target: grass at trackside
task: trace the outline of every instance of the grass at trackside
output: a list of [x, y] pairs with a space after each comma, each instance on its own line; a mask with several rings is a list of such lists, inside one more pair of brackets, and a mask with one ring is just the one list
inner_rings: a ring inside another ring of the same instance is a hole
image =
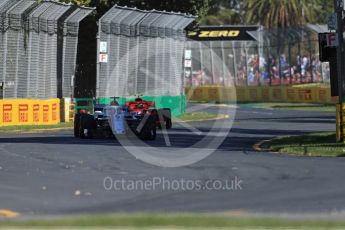
[[330, 132], [324, 132], [322, 133], [315, 133], [298, 136], [285, 137], [281, 138], [274, 139], [264, 143], [261, 147], [265, 148], [269, 148], [271, 151], [283, 153], [290, 153], [299, 155], [312, 156], [325, 156], [329, 157], [344, 156], [345, 154], [345, 144], [341, 143], [336, 143], [336, 137], [334, 133]]
[[4, 126], [0, 127], [0, 133], [9, 132], [21, 132], [40, 131], [57, 129], [68, 129], [73, 127], [73, 123], [72, 122], [68, 122], [66, 123], [62, 123], [54, 125], [38, 125], [20, 126]]
[[307, 228], [314, 229], [322, 229], [345, 228], [345, 222], [334, 220], [294, 220], [274, 218], [234, 217], [222, 215], [193, 214], [177, 215], [172, 214], [164, 215], [160, 214], [156, 215], [152, 214], [143, 214], [123, 215], [119, 214], [115, 215], [107, 214], [109, 215], [99, 215], [75, 217], [71, 217], [60, 219], [47, 220], [13, 221], [0, 221], [0, 228], [4, 227], [29, 228], [43, 228], [45, 229], [63, 227], [81, 228], [86, 227], [121, 228], [125, 227], [138, 228], [144, 228], [148, 229], [156, 227], [162, 228], [167, 227], [173, 227], [182, 229], [189, 228], [204, 229], [227, 228], [234, 228], [238, 229], [255, 228], [282, 228], [303, 229]]
[[292, 85], [292, 87], [297, 88], [321, 88], [319, 87], [329, 88], [329, 84], [321, 83], [310, 83], [306, 84], [302, 84]]
[[179, 120], [187, 122], [192, 121], [210, 120], [215, 119], [225, 118], [228, 116], [221, 114], [212, 113], [204, 112], [194, 112], [190, 113], [186, 113], [182, 115], [177, 117]]
[[336, 110], [336, 106], [331, 104], [318, 104], [298, 103], [250, 103], [249, 105], [256, 108], [265, 108], [274, 109], [291, 110], [310, 111], [329, 112], [335, 112]]

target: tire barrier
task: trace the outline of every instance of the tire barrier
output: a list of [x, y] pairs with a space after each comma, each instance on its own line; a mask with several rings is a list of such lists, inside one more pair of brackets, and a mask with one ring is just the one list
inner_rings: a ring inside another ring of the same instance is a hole
[[0, 100], [0, 126], [30, 125], [49, 125], [56, 124], [60, 123], [60, 99], [39, 100], [17, 99], [13, 100]]

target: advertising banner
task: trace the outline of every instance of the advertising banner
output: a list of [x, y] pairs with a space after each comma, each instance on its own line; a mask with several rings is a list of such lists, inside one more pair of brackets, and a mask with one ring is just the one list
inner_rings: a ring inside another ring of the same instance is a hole
[[60, 121], [60, 99], [40, 100], [16, 99], [13, 100], [0, 100], [0, 126], [28, 125], [45, 125], [58, 124]]
[[[202, 102], [214, 101], [219, 102], [229, 102], [229, 96], [236, 89], [237, 102], [272, 102], [305, 103], [329, 103], [334, 104], [335, 102], [331, 97], [329, 88], [319, 88], [305, 87], [305, 88], [289, 86], [268, 86], [258, 87], [254, 86], [244, 87], [239, 86], [235, 87], [213, 86], [198, 86], [200, 87], [185, 88], [185, 92], [187, 97], [187, 100], [191, 101]], [[233, 102], [235, 98], [231, 98]]]

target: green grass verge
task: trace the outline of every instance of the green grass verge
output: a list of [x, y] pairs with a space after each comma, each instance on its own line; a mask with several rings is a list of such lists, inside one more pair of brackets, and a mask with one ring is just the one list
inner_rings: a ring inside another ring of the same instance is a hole
[[25, 125], [17, 126], [4, 126], [0, 127], [0, 133], [2, 133], [7, 132], [5, 133], [12, 132], [23, 132], [40, 131], [56, 129], [68, 129], [73, 127], [73, 123], [72, 122], [68, 122], [66, 123], [62, 123], [54, 125], [33, 125], [23, 126]]
[[124, 215], [126, 214], [108, 215], [99, 215], [76, 217], [72, 217], [60, 219], [44, 220], [14, 221], [4, 221], [0, 222], [0, 227], [33, 228], [37, 229], [42, 228], [47, 229], [51, 228], [68, 227], [78, 228], [89, 227], [105, 227], [109, 228], [124, 227], [138, 228], [171, 227], [179, 228], [183, 229], [188, 228], [204, 229], [227, 228], [234, 228], [238, 229], [253, 228], [255, 229], [260, 228], [282, 228], [305, 229], [305, 228], [320, 229], [345, 228], [345, 221], [329, 220], [293, 220], [278, 218], [250, 218], [238, 216], [213, 215], [201, 214], [194, 214], [176, 215], [172, 214], [166, 215], [142, 214]]
[[256, 108], [264, 108], [275, 109], [290, 110], [309, 111], [328, 112], [336, 112], [336, 106], [331, 104], [317, 104], [297, 103], [250, 103], [248, 104], [243, 104], [243, 106], [250, 106]]
[[223, 114], [219, 114], [204, 112], [193, 112], [191, 113], [186, 113], [182, 115], [177, 117], [179, 120], [187, 122], [192, 121], [198, 121], [207, 120], [218, 119], [227, 118], [227, 116]]
[[330, 157], [344, 156], [345, 152], [345, 144], [341, 143], [336, 143], [336, 138], [335, 133], [327, 132], [321, 133], [315, 133], [298, 136], [293, 136], [274, 139], [264, 143], [262, 146], [264, 148], [269, 148], [271, 151], [283, 153], [290, 153], [299, 155], [312, 156], [325, 156]]

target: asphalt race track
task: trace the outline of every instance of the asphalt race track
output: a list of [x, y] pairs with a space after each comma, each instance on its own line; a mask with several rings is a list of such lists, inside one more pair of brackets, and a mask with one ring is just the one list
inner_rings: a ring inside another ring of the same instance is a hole
[[[0, 139], [0, 209], [9, 209], [25, 215], [52, 215], [107, 212], [142, 212], [147, 211], [158, 212], [224, 212], [236, 210], [251, 213], [319, 213], [340, 212], [345, 209], [345, 160], [341, 158], [315, 158], [280, 155], [272, 153], [260, 153], [253, 151], [252, 146], [258, 141], [278, 136], [295, 135], [313, 131], [331, 131], [335, 129], [335, 117], [333, 113], [256, 109], [242, 105], [237, 111], [236, 119], [232, 128], [222, 145], [217, 148], [213, 154], [199, 162], [191, 165], [177, 168], [167, 168], [150, 165], [137, 159], [126, 151], [116, 140], [110, 139], [82, 140], [73, 138], [72, 131], [55, 132], [40, 134], [1, 134]], [[188, 189], [178, 188], [163, 189], [161, 186], [154, 189], [106, 189], [104, 183], [106, 178], [111, 178], [108, 183], [118, 180], [125, 181], [151, 181], [158, 178], [171, 182], [184, 180], [200, 183], [204, 186], [208, 181], [223, 183], [236, 180], [238, 184], [233, 189], [197, 188]], [[149, 143], [156, 147], [179, 149], [189, 147], [191, 143], [198, 141], [200, 137], [183, 126], [178, 124], [168, 133], [172, 146], [166, 146], [166, 140], [161, 132], [157, 141]], [[213, 121], [189, 123], [196, 129], [206, 133], [212, 125]], [[222, 112], [226, 108], [214, 106], [205, 106], [205, 110]]]

